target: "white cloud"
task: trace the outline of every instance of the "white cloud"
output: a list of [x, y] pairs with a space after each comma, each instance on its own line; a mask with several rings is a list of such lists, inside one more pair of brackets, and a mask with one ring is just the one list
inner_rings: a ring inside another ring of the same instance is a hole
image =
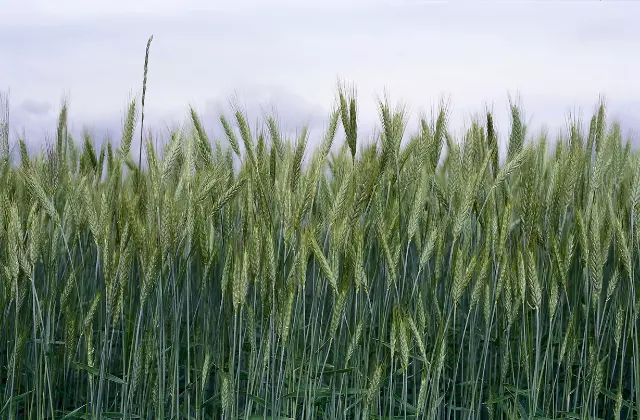
[[[601, 93], [607, 97], [611, 112], [630, 124], [640, 122], [639, 94], [640, 57], [634, 53], [640, 33], [633, 16], [639, 16], [640, 3], [631, 2], [439, 3], [360, 1], [344, 4], [332, 0], [305, 2], [244, 0], [237, 2], [174, 1], [50, 2], [42, 0], [1, 0], [3, 12], [0, 22], [0, 89], [10, 87], [14, 115], [18, 121], [30, 121], [18, 115], [22, 103], [58, 104], [64, 95], [70, 101], [70, 118], [80, 125], [97, 122], [96, 126], [118, 126], [128, 99], [139, 94], [146, 37], [155, 34], [151, 50], [147, 104], [149, 122], [185, 118], [188, 104], [210, 113], [210, 103], [223, 101], [236, 89], [249, 105], [250, 118], [258, 118], [259, 105], [276, 105], [283, 120], [304, 122], [307, 117], [317, 120], [331, 108], [338, 76], [357, 85], [363, 126], [376, 122], [376, 96], [387, 90], [393, 99], [408, 103], [414, 117], [435, 107], [443, 95], [451, 98], [453, 125], [457, 125], [492, 104], [506, 133], [508, 93], [520, 93], [526, 114], [534, 127], [547, 123], [551, 128], [565, 125], [567, 112], [578, 108], [588, 118]], [[54, 122], [55, 107], [45, 114]]]

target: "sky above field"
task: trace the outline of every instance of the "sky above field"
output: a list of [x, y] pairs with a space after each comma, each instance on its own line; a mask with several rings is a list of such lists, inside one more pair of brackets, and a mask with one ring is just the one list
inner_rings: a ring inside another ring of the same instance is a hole
[[285, 128], [292, 130], [306, 122], [319, 135], [334, 100], [338, 78], [356, 85], [360, 102], [360, 121], [365, 137], [377, 123], [376, 98], [388, 92], [391, 101], [407, 104], [412, 122], [423, 113], [428, 115], [444, 98], [449, 104], [451, 122], [458, 131], [475, 114], [492, 107], [499, 120], [504, 141], [507, 135], [509, 94], [518, 97], [530, 127], [536, 130], [546, 125], [552, 135], [565, 126], [570, 112], [589, 120], [601, 94], [606, 98], [610, 116], [620, 119], [625, 133], [640, 135], [640, 24], [640, 2], [588, 2], [566, 1], [449, 3], [369, 0], [345, 2], [331, 0], [291, 1], [132, 1], [114, 0], [107, 2], [23, 0], [0, 0], [0, 91], [10, 90], [12, 136], [25, 131], [29, 145], [40, 145], [53, 132], [62, 97], [69, 99], [71, 128], [79, 132], [85, 125], [100, 137], [107, 130], [117, 139], [128, 100], [140, 95], [146, 39], [153, 33], [148, 81], [146, 117], [151, 126], [162, 129], [186, 120], [189, 105], [194, 105], [214, 134], [219, 131], [217, 116], [234, 94], [243, 102], [251, 120], [256, 121], [265, 109], [275, 108]]

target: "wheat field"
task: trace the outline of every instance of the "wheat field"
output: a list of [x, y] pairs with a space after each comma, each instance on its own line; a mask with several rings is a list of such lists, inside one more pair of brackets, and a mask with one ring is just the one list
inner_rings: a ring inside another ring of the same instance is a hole
[[2, 401], [0, 417], [10, 419], [170, 419], [621, 419], [640, 419], [639, 279], [640, 234], [635, 222], [640, 210], [640, 156], [623, 137], [619, 124], [609, 122], [601, 102], [586, 131], [576, 120], [555, 140], [526, 129], [520, 108], [511, 104], [511, 129], [501, 137], [508, 146], [502, 157], [491, 111], [481, 114], [459, 139], [451, 136], [446, 108], [408, 128], [406, 108], [379, 101], [379, 130], [375, 139], [359, 139], [355, 90], [339, 89], [319, 145], [308, 145], [309, 131], [303, 127], [294, 139], [284, 135], [277, 120], [266, 115], [255, 127], [239, 106], [219, 119], [225, 137], [209, 138], [196, 112], [157, 149], [153, 137], [145, 137], [139, 162], [130, 151], [140, 109], [136, 100], [129, 105], [120, 142], [99, 147], [89, 134], [78, 140], [68, 133], [66, 104], [60, 113], [55, 144], [43, 152], [29, 154], [23, 138], [15, 144], [19, 159], [9, 160], [8, 128], [4, 130], [0, 160], [0, 369]]

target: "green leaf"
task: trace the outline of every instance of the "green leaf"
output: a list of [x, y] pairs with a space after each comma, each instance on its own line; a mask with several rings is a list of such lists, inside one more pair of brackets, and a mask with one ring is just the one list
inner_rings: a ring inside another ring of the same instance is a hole
[[[102, 416], [106, 418], [116, 419], [125, 418], [125, 416], [123, 413], [115, 412], [102, 412]], [[139, 419], [140, 417], [136, 415], [128, 414], [127, 413], [126, 418], [132, 418]]]
[[87, 406], [87, 404], [85, 404], [68, 413], [60, 420], [64, 420], [74, 418], [87, 418], [87, 414], [78, 414], [81, 410]]
[[[90, 374], [95, 376], [99, 376], [101, 372], [97, 368], [78, 362], [72, 362], [76, 367], [86, 371]], [[116, 383], [123, 384], [127, 384], [127, 382], [122, 379], [110, 374], [105, 372], [104, 377], [108, 380]]]
[[3, 413], [11, 402], [15, 402], [19, 401], [23, 399], [28, 395], [34, 391], [28, 391], [24, 393], [10, 398], [9, 398], [4, 405], [0, 413]]
[[247, 394], [247, 395], [251, 400], [260, 405], [263, 407], [266, 407], [267, 405], [266, 401], [265, 400], [261, 398], [248, 393]]
[[249, 416], [248, 419], [251, 420], [294, 420], [294, 419], [290, 417], [278, 416], [265, 416], [267, 417], [261, 416]]

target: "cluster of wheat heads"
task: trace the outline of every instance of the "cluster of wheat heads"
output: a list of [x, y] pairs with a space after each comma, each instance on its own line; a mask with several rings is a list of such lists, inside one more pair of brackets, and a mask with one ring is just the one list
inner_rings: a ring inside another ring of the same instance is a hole
[[137, 103], [131, 102], [118, 148], [106, 141], [98, 151], [90, 135], [77, 143], [68, 132], [66, 106], [60, 114], [56, 143], [44, 153], [30, 156], [22, 139], [18, 142], [21, 160], [0, 159], [0, 376], [2, 380], [1, 418], [350, 419], [395, 418], [639, 418], [640, 378], [638, 263], [640, 235], [635, 222], [640, 206], [640, 155], [624, 142], [618, 125], [606, 123], [603, 105], [595, 113], [585, 137], [577, 121], [549, 152], [546, 137], [528, 134], [519, 109], [513, 105], [506, 157], [498, 157], [498, 139], [491, 113], [473, 123], [461, 139], [454, 140], [448, 130], [446, 110], [420, 122], [414, 134], [403, 143], [407, 119], [403, 108], [380, 101], [380, 128], [374, 142], [358, 139], [355, 92], [340, 91], [319, 145], [307, 147], [308, 130], [288, 140], [273, 117], [252, 128], [241, 108], [219, 118], [229, 147], [209, 138], [196, 112], [158, 151], [147, 138], [144, 165], [135, 163], [130, 151], [136, 125]]

